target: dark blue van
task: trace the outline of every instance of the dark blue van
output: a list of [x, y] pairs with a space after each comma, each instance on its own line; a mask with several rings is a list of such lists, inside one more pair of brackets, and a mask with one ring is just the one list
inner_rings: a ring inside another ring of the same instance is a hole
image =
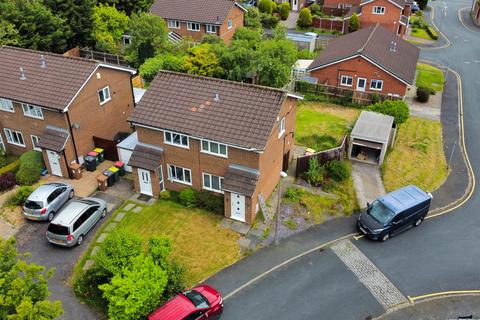
[[416, 226], [420, 225], [429, 211], [432, 195], [422, 190], [416, 186], [410, 185], [394, 191], [379, 198], [367, 207], [366, 211], [361, 213], [357, 221], [357, 225], [361, 232], [371, 239], [385, 241], [391, 236], [403, 231], [412, 226]]

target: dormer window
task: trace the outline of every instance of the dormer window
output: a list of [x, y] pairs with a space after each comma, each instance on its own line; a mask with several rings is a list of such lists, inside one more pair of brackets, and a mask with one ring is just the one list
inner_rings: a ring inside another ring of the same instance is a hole
[[22, 103], [21, 105], [22, 105], [23, 112], [25, 116], [38, 119], [43, 119], [43, 113], [41, 108], [37, 106]]
[[177, 20], [168, 20], [168, 28], [175, 29], [180, 29], [180, 22]]

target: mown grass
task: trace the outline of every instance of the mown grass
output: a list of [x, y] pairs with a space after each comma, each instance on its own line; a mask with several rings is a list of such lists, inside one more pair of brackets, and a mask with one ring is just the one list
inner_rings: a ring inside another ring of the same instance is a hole
[[443, 90], [444, 82], [444, 76], [443, 72], [439, 69], [435, 67], [426, 64], [419, 63], [417, 66], [417, 72], [416, 87], [426, 87], [438, 92]]
[[438, 188], [445, 180], [448, 174], [446, 159], [443, 150], [443, 145], [442, 128], [440, 122], [412, 117], [410, 117], [404, 124], [400, 125], [396, 142], [392, 151], [388, 153], [382, 168], [383, 179], [386, 191], [389, 192], [407, 185], [414, 184], [427, 191], [432, 191]]
[[425, 29], [413, 27], [411, 30], [411, 36], [428, 40], [435, 41], [435, 39], [433, 39]]

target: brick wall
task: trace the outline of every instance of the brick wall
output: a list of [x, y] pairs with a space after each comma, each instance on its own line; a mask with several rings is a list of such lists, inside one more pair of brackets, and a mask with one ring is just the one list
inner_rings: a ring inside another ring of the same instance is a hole
[[[310, 72], [311, 76], [318, 78], [318, 83], [341, 87], [344, 88], [356, 89], [357, 79], [360, 78], [366, 78], [367, 80], [366, 92], [384, 94], [397, 94], [401, 96], [405, 95], [407, 87], [408, 86], [389, 74], [361, 57], [357, 57]], [[339, 86], [341, 75], [353, 76], [353, 86], [349, 87]], [[383, 87], [381, 91], [370, 90], [370, 79], [383, 80]]]
[[480, 3], [478, 0], [474, 0], [474, 3], [472, 11], [472, 16], [473, 20], [476, 25], [480, 26]]
[[[382, 24], [382, 26], [396, 34], [398, 30], [399, 26], [399, 21], [403, 10], [387, 0], [377, 0], [363, 6], [360, 18], [360, 27], [364, 28], [376, 23]], [[378, 14], [373, 14], [373, 7], [377, 6], [385, 7], [385, 14], [382, 15]]]
[[[359, 6], [361, 1], [359, 0], [324, 0], [324, 4], [322, 10], [325, 8], [339, 8], [339, 5], [343, 7], [348, 4], [352, 6]], [[332, 14], [331, 13], [325, 12], [324, 10], [324, 13], [328, 14]]]

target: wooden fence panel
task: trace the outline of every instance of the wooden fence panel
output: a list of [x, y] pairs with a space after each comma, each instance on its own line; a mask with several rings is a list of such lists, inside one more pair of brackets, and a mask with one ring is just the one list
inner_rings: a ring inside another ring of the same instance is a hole
[[109, 140], [93, 136], [93, 139], [95, 147], [104, 149], [104, 156], [106, 160], [114, 161], [118, 161], [119, 159], [118, 155], [117, 146], [116, 148], [117, 142], [115, 141]]
[[334, 160], [343, 160], [345, 157], [345, 153], [347, 146], [347, 136], [344, 136], [342, 143], [339, 147], [327, 150], [297, 158], [296, 173], [296, 177], [300, 176], [309, 169], [309, 160], [314, 157], [316, 158], [321, 166], [328, 162]]

